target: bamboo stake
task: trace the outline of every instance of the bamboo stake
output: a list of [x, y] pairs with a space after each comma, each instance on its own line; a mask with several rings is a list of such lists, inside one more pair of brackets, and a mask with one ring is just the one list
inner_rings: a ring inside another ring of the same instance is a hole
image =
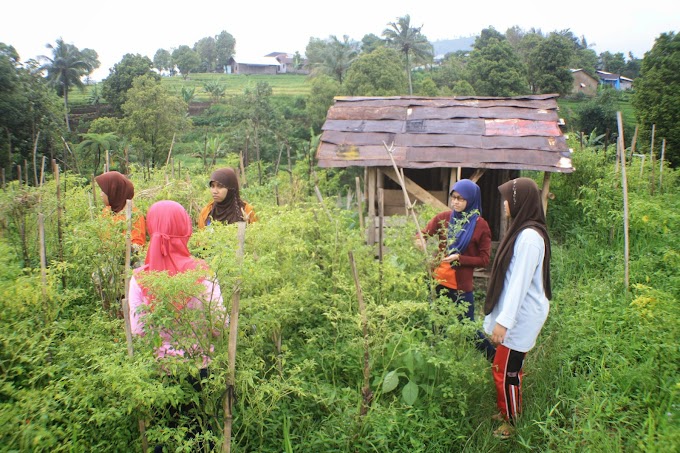
[[45, 179], [44, 177], [46, 158], [47, 157], [43, 155], [42, 158], [41, 169], [40, 178], [40, 182], [39, 184], [41, 188], [44, 184]]
[[[416, 226], [419, 241], [426, 259], [426, 267], [430, 281], [433, 279], [432, 271], [428, 263], [429, 257], [427, 251], [427, 244], [418, 220], [407, 193], [402, 173], [399, 170], [393, 157], [393, 143], [388, 147], [383, 140], [383, 144], [389, 156], [395, 172], [399, 180], [399, 184], [402, 190], [408, 210], [409, 211]], [[431, 299], [431, 303], [433, 303], [436, 295], [434, 285], [430, 285]]]
[[357, 200], [357, 206], [359, 217], [359, 222], [361, 231], [365, 230], [364, 229], [363, 207], [362, 202], [362, 198], [360, 178], [358, 175], [355, 179], [356, 186]]
[[[126, 202], [126, 236], [125, 269], [124, 292], [124, 297], [121, 302], [124, 319], [124, 324], [128, 356], [132, 358], [134, 354], [129, 307], [129, 290], [130, 278], [131, 256], [132, 206], [132, 200], [127, 199]], [[142, 418], [138, 416], [138, 425], [142, 442], [142, 451], [146, 452], [148, 448], [148, 442], [145, 431], [145, 422]]]
[[171, 143], [166, 161], [166, 166], [169, 164], [171, 155], [173, 148], [175, 140], [175, 133], [173, 133], [173, 137]]
[[660, 164], [659, 185], [659, 191], [661, 191], [662, 187], [663, 164], [664, 162], [665, 154], [666, 140], [665, 137], [662, 141], [662, 148], [660, 160]]
[[246, 187], [247, 183], [246, 176], [244, 161], [244, 157], [243, 152], [239, 152], [239, 167], [241, 175], [241, 182], [240, 180], [241, 187]]
[[23, 183], [22, 178], [22, 170], [21, 165], [17, 165], [17, 174], [19, 185], [20, 187]]
[[360, 314], [362, 322], [363, 340], [363, 347], [364, 351], [363, 360], [363, 376], [362, 399], [360, 410], [360, 416], [365, 416], [367, 412], [373, 397], [370, 387], [370, 373], [369, 350], [369, 345], [368, 324], [364, 299], [352, 251], [348, 251], [348, 253], [351, 269], [356, 288]]
[[333, 223], [333, 219], [330, 213], [324, 203], [324, 201], [318, 185], [314, 184], [314, 190], [317, 198], [319, 202], [323, 208], [328, 217], [331, 224]]
[[650, 172], [651, 170], [650, 178], [650, 182], [649, 186], [650, 194], [654, 195], [655, 177], [655, 168], [654, 149], [655, 127], [653, 124], [652, 133], [652, 140], [650, 148]]
[[624, 208], [624, 279], [626, 292], [628, 291], [629, 285], [629, 224], [628, 201], [628, 196], [626, 170], [626, 164], [623, 135], [623, 126], [621, 112], [617, 110], [617, 120], [619, 133], [618, 144], [618, 149], [621, 158], [622, 184]]
[[[239, 307], [240, 301], [240, 289], [242, 278], [240, 271], [236, 281], [235, 280], [230, 319], [230, 326], [228, 350], [228, 373], [226, 379], [226, 393], [224, 401], [224, 437], [222, 449], [223, 453], [229, 453], [231, 450], [231, 437], [233, 417], [233, 405], [235, 398], [235, 365], [238, 330]], [[246, 224], [245, 222], [238, 222], [238, 247], [236, 255], [237, 261], [237, 265], [241, 268], [243, 262]]]
[[40, 184], [38, 182], [37, 171], [37, 151], [38, 143], [40, 135], [40, 131], [38, 131], [34, 142], [33, 153], [33, 164], [34, 180], [34, 184], [36, 187]]
[[45, 239], [44, 222], [44, 217], [43, 213], [38, 214], [39, 237], [40, 257], [41, 280], [43, 303], [46, 304], [47, 302], [47, 289], [46, 266]]
[[379, 187], [378, 192], [378, 250], [379, 263], [382, 264], [383, 260], [383, 250], [384, 228], [384, 189]]
[[105, 155], [105, 172], [111, 171], [110, 170], [110, 153], [108, 149], [107, 148]]
[[639, 126], [636, 123], [634, 134], [631, 145], [631, 151], [628, 158], [632, 160], [632, 156], [635, 152], [637, 139], [638, 135]]
[[[60, 181], [60, 170], [58, 165], [54, 159], [52, 162], [54, 176], [56, 187], [57, 218], [58, 247], [59, 258], [62, 263], [64, 261], [63, 250], [62, 216], [61, 198]], [[66, 278], [65, 273], [62, 273], [62, 285], [63, 289], [66, 289]]]

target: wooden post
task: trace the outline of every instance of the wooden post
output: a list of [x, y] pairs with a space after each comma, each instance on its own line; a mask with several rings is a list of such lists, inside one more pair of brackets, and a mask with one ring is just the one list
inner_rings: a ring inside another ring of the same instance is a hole
[[43, 155], [42, 158], [41, 169], [40, 176], [40, 180], [39, 184], [41, 188], [43, 185], [45, 180], [44, 175], [46, 159], [46, 156]]
[[34, 182], [34, 186], [37, 187], [39, 186], [37, 171], [37, 151], [38, 143], [40, 135], [40, 131], [38, 131], [34, 142], [33, 153], [33, 162]]
[[24, 159], [24, 179], [26, 183], [26, 187], [27, 186], [29, 185], [28, 168], [28, 163], [26, 159]]
[[46, 266], [45, 239], [44, 222], [44, 217], [43, 213], [38, 214], [39, 237], [40, 257], [41, 280], [43, 303], [46, 304], [47, 302], [47, 289]]
[[[132, 206], [132, 200], [127, 199], [126, 202], [125, 214], [126, 212], [126, 236], [125, 268], [124, 291], [124, 297], [121, 302], [124, 319], [124, 324], [128, 356], [132, 358], [134, 354], [129, 307], [129, 290], [130, 278], [131, 256]], [[148, 442], [145, 431], [145, 422], [142, 418], [138, 416], [138, 425], [142, 442], [142, 451], [146, 452], [148, 448]]]
[[357, 198], [357, 206], [359, 218], [359, 223], [361, 231], [365, 230], [364, 229], [363, 207], [362, 200], [362, 196], [360, 178], [358, 175], [355, 179]]
[[[55, 159], [52, 162], [54, 176], [56, 187], [57, 220], [58, 248], [59, 258], [62, 263], [64, 261], [63, 250], [62, 216], [61, 198], [60, 181], [60, 170]], [[63, 289], [66, 289], [66, 277], [64, 272], [62, 275], [62, 283]]]
[[663, 166], [665, 155], [665, 149], [666, 141], [665, 137], [662, 141], [662, 148], [660, 160], [660, 165], [659, 186], [659, 191], [661, 191], [662, 187], [662, 182]]
[[238, 222], [238, 247], [236, 255], [239, 274], [235, 282], [233, 291], [229, 330], [228, 357], [228, 373], [226, 377], [226, 393], [224, 401], [224, 437], [222, 451], [228, 453], [231, 451], [231, 437], [233, 417], [233, 405], [235, 398], [235, 363], [238, 332], [238, 327], [240, 296], [240, 290], [242, 278], [240, 274], [240, 270], [243, 261], [245, 237], [246, 222]]
[[314, 190], [318, 200], [325, 212], [328, 217], [331, 224], [333, 223], [333, 219], [330, 213], [326, 207], [321, 193], [319, 187], [318, 189], [318, 185], [314, 184]]
[[623, 125], [621, 112], [617, 110], [617, 119], [619, 134], [618, 143], [618, 147], [621, 159], [622, 181], [624, 217], [624, 280], [626, 292], [628, 291], [629, 285], [629, 225], [628, 202], [628, 196], [626, 170], [626, 162], [623, 135]]
[[6, 186], [5, 168], [3, 166], [1, 173], [2, 185], [2, 189], [5, 190]]
[[633, 160], [632, 159], [632, 156], [635, 152], [636, 145], [638, 134], [638, 132], [639, 126], [636, 124], [633, 138], [631, 144], [631, 153], [630, 151], [629, 159]]
[[379, 263], [382, 264], [383, 260], [383, 253], [384, 231], [384, 189], [379, 187], [378, 192], [378, 253]]
[[17, 174], [19, 185], [20, 187], [23, 183], [22, 178], [22, 170], [21, 165], [17, 165]]
[[166, 161], [166, 166], [169, 164], [171, 155], [173, 148], [175, 140], [175, 133], [173, 133], [173, 137], [171, 143]]
[[107, 148], [105, 155], [105, 172], [111, 171], [110, 170], [110, 153], [108, 149]]
[[239, 166], [241, 177], [241, 182], [240, 180], [241, 187], [246, 187], [247, 185], [246, 175], [244, 161], [244, 157], [243, 152], [239, 152]]
[[292, 189], [294, 185], [294, 181], [293, 174], [291, 158], [290, 149], [290, 145], [286, 143], [287, 155], [287, 161], [290, 180], [291, 188]]
[[368, 170], [368, 190], [367, 194], [368, 204], [367, 225], [368, 223], [367, 238], [367, 244], [372, 246], [375, 242], [375, 220], [376, 216], [375, 205], [376, 192], [377, 174], [377, 167], [370, 167]]
[[373, 396], [370, 387], [370, 372], [369, 349], [368, 321], [361, 287], [352, 251], [349, 251], [348, 253], [352, 274], [355, 284], [360, 314], [362, 322], [363, 340], [363, 348], [364, 352], [363, 357], [363, 376], [362, 399], [360, 410], [360, 416], [366, 416]]

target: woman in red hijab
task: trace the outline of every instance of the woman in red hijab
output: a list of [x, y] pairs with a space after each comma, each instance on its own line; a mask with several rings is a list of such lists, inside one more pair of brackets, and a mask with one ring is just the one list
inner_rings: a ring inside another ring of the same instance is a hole
[[[94, 178], [101, 190], [101, 197], [105, 207], [103, 211], [104, 215], [113, 215], [114, 220], [119, 221], [125, 221], [125, 214], [124, 210], [128, 199], [132, 200], [134, 196], [134, 186], [128, 178], [116, 171], [108, 171]], [[133, 207], [133, 222], [132, 226], [131, 239], [133, 246], [137, 251], [146, 245], [146, 231], [145, 218], [137, 208]]]
[[257, 221], [257, 217], [251, 205], [244, 201], [240, 198], [238, 178], [235, 172], [230, 168], [221, 168], [213, 172], [210, 177], [209, 186], [213, 200], [204, 207], [199, 214], [198, 223], [198, 228], [201, 229], [213, 222], [222, 222], [228, 224], [243, 221], [250, 223]]

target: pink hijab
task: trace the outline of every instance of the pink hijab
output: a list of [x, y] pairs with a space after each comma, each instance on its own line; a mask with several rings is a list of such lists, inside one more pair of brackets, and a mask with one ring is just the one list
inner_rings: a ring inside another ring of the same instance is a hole
[[192, 257], [188, 249], [187, 245], [192, 233], [192, 223], [188, 214], [182, 205], [174, 201], [164, 200], [154, 203], [148, 210], [146, 220], [147, 229], [150, 239], [144, 267], [141, 271], [166, 271], [170, 275], [195, 269], [199, 267], [208, 267], [203, 261]]

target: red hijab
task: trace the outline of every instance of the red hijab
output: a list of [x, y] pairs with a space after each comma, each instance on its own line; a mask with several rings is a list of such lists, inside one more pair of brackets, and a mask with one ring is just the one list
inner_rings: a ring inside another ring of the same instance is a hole
[[126, 177], [117, 171], [110, 171], [95, 177], [95, 180], [103, 192], [107, 195], [111, 209], [115, 213], [122, 211], [126, 205], [126, 200], [134, 198], [134, 187], [131, 181]]
[[187, 245], [192, 233], [192, 223], [188, 214], [182, 205], [174, 201], [165, 200], [154, 203], [148, 210], [146, 220], [147, 229], [150, 239], [143, 271], [166, 271], [170, 275], [195, 269], [199, 267], [207, 267], [203, 261], [193, 258], [188, 249]]

